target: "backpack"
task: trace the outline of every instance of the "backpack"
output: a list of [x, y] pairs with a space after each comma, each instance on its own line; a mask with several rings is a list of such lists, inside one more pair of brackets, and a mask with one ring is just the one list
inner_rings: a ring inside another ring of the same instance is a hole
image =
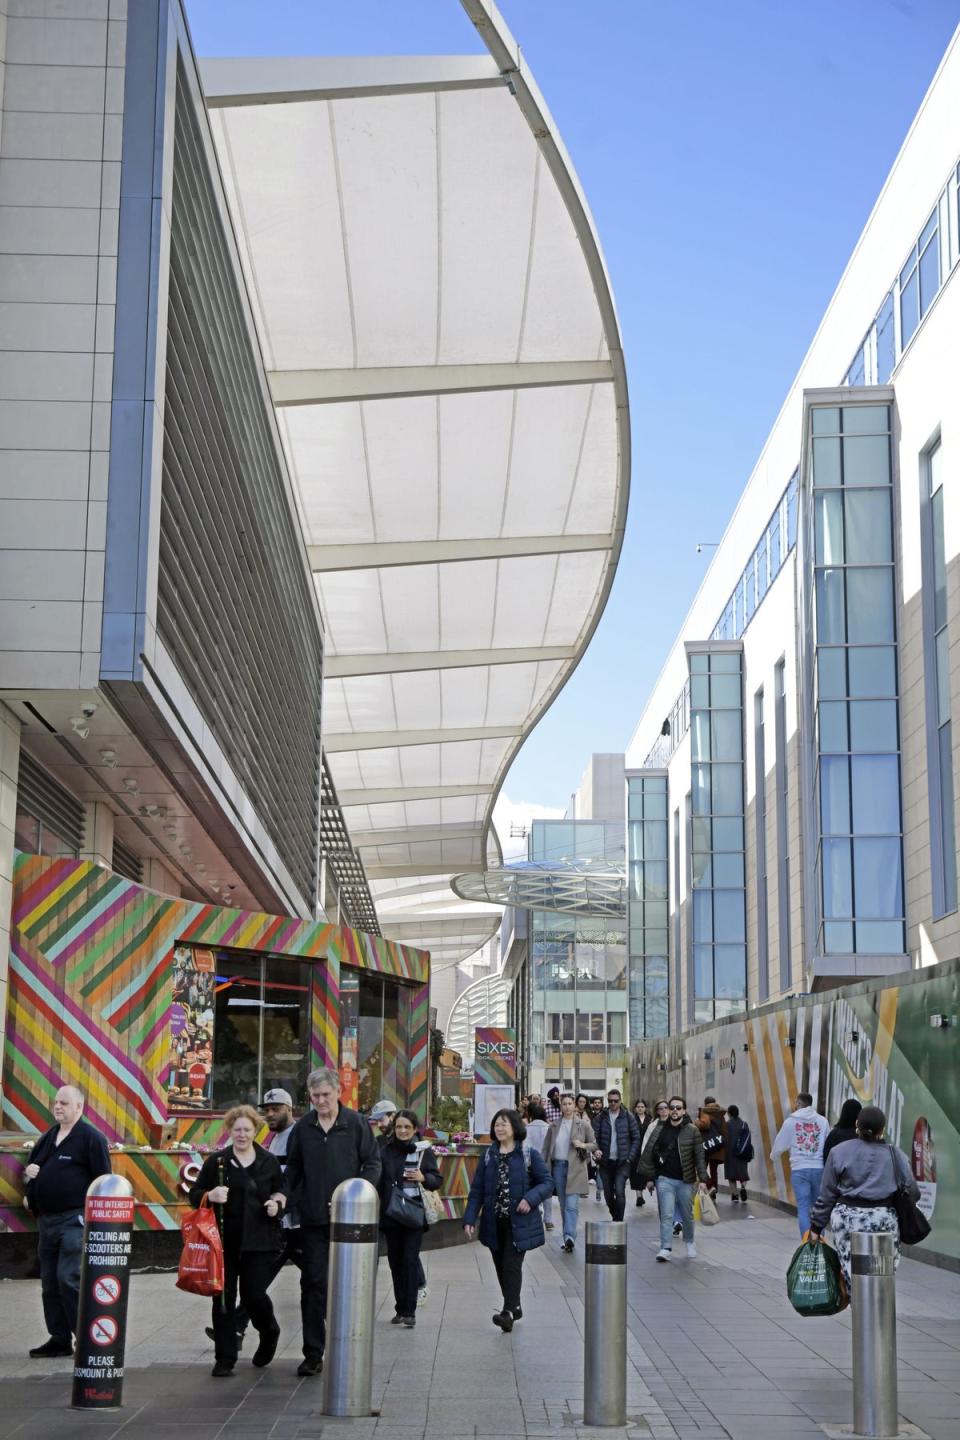
[[746, 1122], [742, 1121], [740, 1130], [734, 1150], [735, 1157], [748, 1163], [754, 1159], [754, 1151], [750, 1129]]

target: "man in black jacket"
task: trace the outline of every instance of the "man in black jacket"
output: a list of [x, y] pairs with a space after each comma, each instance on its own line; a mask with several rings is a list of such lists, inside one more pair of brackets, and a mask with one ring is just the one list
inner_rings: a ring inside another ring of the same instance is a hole
[[593, 1122], [598, 1147], [595, 1156], [599, 1166], [606, 1201], [612, 1220], [623, 1221], [625, 1211], [625, 1190], [631, 1167], [640, 1149], [640, 1134], [636, 1118], [623, 1108], [620, 1091], [613, 1088], [608, 1094], [608, 1108], [600, 1113]]
[[57, 1090], [53, 1105], [55, 1123], [34, 1145], [24, 1172], [27, 1183], [24, 1203], [37, 1218], [39, 1234], [39, 1257], [44, 1317], [50, 1339], [29, 1351], [31, 1358], [71, 1357], [78, 1313], [85, 1193], [93, 1180], [112, 1170], [106, 1139], [81, 1117], [85, 1098], [76, 1086], [66, 1085]]
[[312, 1109], [294, 1126], [287, 1149], [287, 1163], [284, 1181], [287, 1194], [298, 1192], [302, 1244], [301, 1301], [304, 1358], [297, 1371], [303, 1377], [320, 1373], [325, 1344], [325, 1319], [330, 1228], [330, 1203], [335, 1189], [344, 1180], [360, 1177], [377, 1186], [381, 1171], [381, 1160], [376, 1140], [366, 1119], [339, 1103], [339, 1076], [328, 1068], [315, 1069], [306, 1081]]

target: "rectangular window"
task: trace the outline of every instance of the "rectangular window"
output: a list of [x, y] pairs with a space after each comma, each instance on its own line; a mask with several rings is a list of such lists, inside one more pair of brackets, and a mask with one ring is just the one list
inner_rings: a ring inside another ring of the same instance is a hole
[[762, 688], [756, 692], [754, 700], [755, 803], [757, 894], [757, 946], [759, 998], [764, 1001], [769, 995], [769, 959], [766, 825], [766, 773], [764, 717], [764, 692]]
[[[308, 1067], [311, 965], [307, 962], [219, 949], [215, 953], [215, 991], [213, 1013], [205, 1027], [213, 1033], [213, 1109], [225, 1109], [238, 1102], [258, 1105], [265, 1089], [276, 1086], [289, 1090], [298, 1105], [305, 1099], [305, 1077]], [[379, 997], [384, 983], [378, 978], [374, 981]]]
[[957, 910], [957, 864], [949, 661], [949, 634], [946, 579], [946, 548], [944, 528], [944, 492], [940, 440], [924, 457], [922, 471], [924, 667], [927, 709], [927, 765], [929, 784], [932, 870], [934, 914], [938, 917]]
[[785, 673], [785, 661], [782, 657], [775, 666], [774, 720], [775, 724], [775, 776], [778, 895], [778, 926], [781, 990], [789, 989], [791, 980], [790, 899], [790, 872], [788, 810], [788, 778]]
[[627, 827], [627, 861], [631, 882], [628, 898], [628, 997], [630, 1041], [669, 1034], [669, 997], [667, 941], [669, 882], [667, 857], [669, 852], [667, 776], [662, 772], [638, 772], [627, 775], [628, 812], [633, 818]]

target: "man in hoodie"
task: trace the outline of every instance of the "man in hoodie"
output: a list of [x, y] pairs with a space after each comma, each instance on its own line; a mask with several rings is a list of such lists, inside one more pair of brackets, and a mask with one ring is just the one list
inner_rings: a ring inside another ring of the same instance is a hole
[[797, 1096], [794, 1110], [783, 1123], [776, 1137], [771, 1154], [771, 1160], [784, 1153], [789, 1153], [791, 1180], [797, 1204], [797, 1217], [801, 1238], [809, 1231], [811, 1211], [818, 1197], [824, 1170], [823, 1148], [830, 1127], [826, 1119], [814, 1109], [811, 1094], [801, 1091]]

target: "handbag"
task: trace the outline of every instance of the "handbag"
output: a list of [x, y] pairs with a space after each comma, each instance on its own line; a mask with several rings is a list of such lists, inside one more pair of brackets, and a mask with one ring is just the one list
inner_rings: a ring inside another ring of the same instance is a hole
[[384, 1218], [406, 1228], [415, 1230], [424, 1229], [427, 1224], [425, 1206], [419, 1194], [413, 1195], [405, 1193], [401, 1186], [395, 1183], [390, 1192], [384, 1212]]
[[849, 1298], [843, 1278], [839, 1258], [834, 1250], [822, 1242], [810, 1240], [803, 1242], [794, 1254], [787, 1271], [787, 1293], [793, 1308], [802, 1316], [816, 1317], [834, 1315], [846, 1308], [849, 1303]]
[[185, 1292], [205, 1296], [220, 1295], [224, 1288], [224, 1264], [223, 1245], [216, 1216], [204, 1192], [199, 1208], [187, 1212], [181, 1223], [183, 1246], [179, 1263], [176, 1286]]
[[438, 1192], [427, 1189], [421, 1185], [420, 1190], [421, 1199], [423, 1204], [426, 1226], [429, 1227], [446, 1218], [446, 1214], [443, 1207], [443, 1203]]
[[700, 1223], [706, 1226], [718, 1225], [720, 1219], [719, 1213], [715, 1204], [709, 1193], [698, 1192], [700, 1214], [699, 1215]]
[[894, 1146], [888, 1145], [893, 1163], [897, 1189], [892, 1203], [897, 1217], [901, 1244], [912, 1245], [920, 1243], [930, 1235], [931, 1227], [926, 1217], [908, 1192], [906, 1178], [902, 1176], [897, 1154]]
[[708, 1155], [724, 1146], [725, 1142], [723, 1132], [719, 1128], [713, 1127], [708, 1133], [703, 1142], [703, 1147], [704, 1153]]

